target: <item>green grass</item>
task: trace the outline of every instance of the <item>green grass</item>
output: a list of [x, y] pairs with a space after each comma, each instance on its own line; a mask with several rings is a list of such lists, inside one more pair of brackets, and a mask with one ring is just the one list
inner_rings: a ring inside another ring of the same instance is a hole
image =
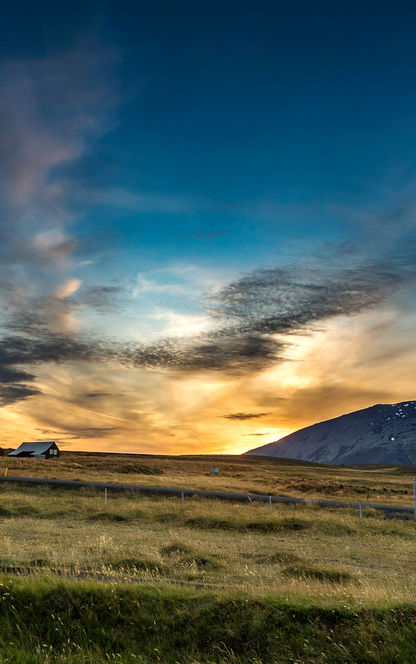
[[254, 555], [257, 564], [284, 564], [296, 562], [300, 560], [299, 556], [292, 552], [279, 550], [263, 555]]
[[135, 587], [123, 585], [102, 586], [89, 582], [63, 582], [53, 578], [32, 580], [3, 578], [0, 590], [0, 662], [18, 664], [86, 663], [99, 664], [110, 661], [123, 663], [162, 664], [285, 664], [300, 662], [311, 664], [343, 664], [352, 663], [402, 664], [413, 663], [416, 644], [416, 609], [410, 606], [357, 609], [348, 607], [332, 608], [312, 606], [300, 597], [295, 601], [272, 597], [254, 599], [235, 594], [205, 592], [200, 594], [185, 588], [153, 587]]
[[177, 554], [186, 554], [193, 553], [193, 548], [180, 542], [173, 542], [168, 545], [161, 548], [161, 554], [167, 556], [171, 556]]
[[320, 581], [332, 583], [345, 583], [354, 579], [354, 577], [351, 573], [339, 570], [340, 569], [328, 569], [296, 562], [296, 563], [283, 568], [282, 572], [284, 574], [298, 578], [311, 579], [316, 579]]
[[285, 531], [296, 531], [308, 528], [308, 523], [298, 518], [270, 519], [263, 518], [255, 521], [251, 520], [235, 519], [220, 518], [208, 515], [202, 515], [194, 517], [187, 518], [183, 521], [185, 526], [207, 530], [208, 529], [216, 529], [236, 531], [255, 531], [273, 533]]
[[378, 513], [366, 512], [362, 522], [354, 510], [325, 510], [312, 506], [274, 506], [271, 514], [267, 505], [222, 503], [218, 501], [186, 500], [184, 506], [175, 498], [146, 498], [131, 494], [110, 495], [106, 506], [102, 495], [92, 493], [44, 490], [39, 498], [33, 489], [16, 490], [9, 487], [0, 492], [2, 538], [0, 542], [0, 570], [21, 575], [57, 574], [68, 579], [98, 579], [103, 582], [165, 583], [243, 591], [259, 598], [268, 592], [323, 598], [330, 606], [335, 601], [349, 601], [350, 596], [366, 603], [376, 598], [382, 602], [387, 596], [399, 603], [413, 600], [412, 586], [416, 585], [416, 570], [413, 565], [416, 534], [416, 522], [386, 520]]
[[284, 506], [257, 503], [239, 504], [188, 498], [183, 506], [178, 498], [153, 498], [132, 494], [109, 494], [107, 505], [101, 493], [47, 489], [19, 488], [8, 485], [0, 489], [0, 663], [31, 664], [82, 664], [111, 662], [153, 664], [252, 664], [413, 663], [416, 646], [415, 566], [416, 522], [390, 520], [369, 509], [360, 522], [357, 510], [322, 509], [311, 505]]
[[159, 574], [163, 573], [163, 566], [151, 560], [137, 557], [130, 557], [126, 558], [115, 558], [103, 559], [102, 563], [104, 567], [108, 567], [115, 570], [121, 570], [136, 573], [142, 571], [155, 572]]

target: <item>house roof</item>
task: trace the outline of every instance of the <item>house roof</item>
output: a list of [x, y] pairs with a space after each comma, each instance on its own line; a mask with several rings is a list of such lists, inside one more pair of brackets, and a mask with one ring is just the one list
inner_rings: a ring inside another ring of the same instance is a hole
[[9, 456], [16, 456], [22, 453], [30, 453], [34, 456], [39, 456], [46, 453], [52, 445], [57, 444], [52, 440], [48, 441], [34, 442], [25, 442], [21, 444], [18, 448], [9, 454]]

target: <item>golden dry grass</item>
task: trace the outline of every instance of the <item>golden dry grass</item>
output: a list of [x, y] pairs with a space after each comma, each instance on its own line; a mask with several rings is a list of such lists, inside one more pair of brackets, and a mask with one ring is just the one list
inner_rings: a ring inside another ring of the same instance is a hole
[[296, 596], [315, 604], [356, 606], [384, 603], [412, 601], [416, 582], [416, 524], [412, 521], [392, 521], [370, 511], [361, 522], [356, 513], [345, 510], [329, 511], [310, 506], [294, 507], [278, 506], [270, 514], [267, 506], [262, 504], [240, 505], [193, 499], [187, 500], [183, 509], [178, 499], [152, 499], [135, 496], [111, 495], [106, 507], [103, 496], [79, 492], [63, 492], [42, 489], [41, 498], [31, 489], [17, 490], [7, 487], [0, 493], [2, 536], [0, 543], [0, 564], [5, 572], [23, 575], [53, 573], [75, 578], [90, 578], [108, 581], [170, 583], [229, 591], [243, 591], [250, 596], [279, 595], [293, 602]]
[[[94, 664], [108, 661], [177, 664], [287, 664], [297, 662], [351, 664], [358, 662], [377, 664], [412, 664], [416, 640], [414, 590], [416, 583], [416, 521], [387, 519], [383, 514], [366, 508], [361, 521], [357, 510], [323, 509], [313, 505], [289, 506], [258, 503], [237, 504], [194, 498], [189, 499], [146, 497], [136, 494], [109, 494], [106, 505], [103, 492], [69, 491], [29, 488], [4, 483], [0, 487], [0, 661], [18, 664]], [[7, 466], [11, 474], [229, 490], [362, 500], [368, 493], [372, 502], [411, 504], [412, 468], [352, 469], [239, 457], [130, 457], [119, 455], [88, 456], [67, 454], [57, 461], [1, 459], [3, 471]], [[220, 477], [209, 476], [211, 465], [220, 467]]]
[[[349, 468], [320, 465], [288, 460], [234, 456], [200, 456], [180, 457], [106, 454], [100, 455], [85, 455], [65, 452], [59, 459], [49, 460], [19, 459], [0, 457], [0, 474], [4, 474], [6, 467], [9, 474], [27, 476], [117, 482], [175, 487], [297, 496], [307, 498], [324, 498], [411, 506], [412, 502], [412, 485], [415, 469], [411, 467], [383, 467]], [[210, 469], [213, 465], [220, 469], [219, 476], [211, 476]]]

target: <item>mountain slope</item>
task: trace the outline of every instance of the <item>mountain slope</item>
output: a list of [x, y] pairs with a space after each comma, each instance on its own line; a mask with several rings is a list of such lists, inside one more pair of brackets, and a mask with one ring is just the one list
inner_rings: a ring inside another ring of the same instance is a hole
[[416, 465], [416, 400], [394, 404], [380, 404], [303, 428], [279, 440], [248, 451], [244, 454], [253, 455], [290, 458], [321, 463], [342, 464], [359, 464], [363, 463]]

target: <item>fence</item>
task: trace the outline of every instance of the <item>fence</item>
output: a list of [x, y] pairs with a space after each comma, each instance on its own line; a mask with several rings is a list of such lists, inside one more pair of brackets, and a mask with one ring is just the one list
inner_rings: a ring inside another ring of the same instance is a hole
[[[41, 486], [70, 490], [78, 490], [85, 489], [104, 493], [106, 504], [109, 492], [134, 492], [152, 496], [171, 497], [176, 496], [180, 498], [183, 506], [185, 499], [195, 496], [211, 499], [243, 503], [261, 502], [268, 504], [270, 512], [273, 504], [302, 505], [314, 505], [324, 508], [347, 508], [358, 509], [362, 519], [362, 503], [358, 502], [330, 500], [326, 499], [308, 499], [286, 496], [267, 495], [248, 493], [238, 493], [180, 488], [115, 483], [72, 480], [64, 480], [45, 478], [7, 476], [0, 477], [0, 485], [17, 484], [17, 485], [38, 487], [38, 493]], [[414, 490], [415, 502], [413, 508], [401, 506], [366, 503], [366, 508], [392, 513], [408, 514], [416, 516], [416, 477], [414, 483]]]

